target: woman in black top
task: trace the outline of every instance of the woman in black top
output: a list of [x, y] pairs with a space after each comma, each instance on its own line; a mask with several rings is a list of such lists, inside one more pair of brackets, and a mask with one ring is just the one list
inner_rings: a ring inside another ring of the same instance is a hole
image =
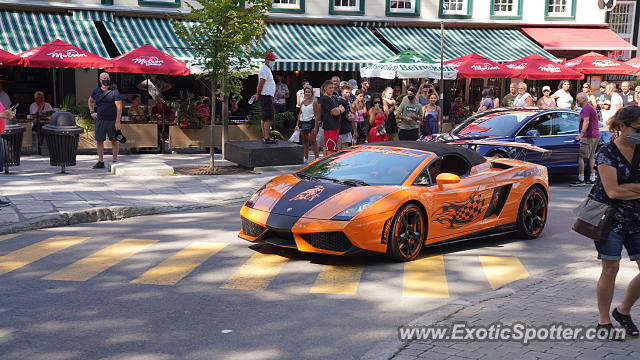
[[[596, 160], [598, 175], [593, 191], [593, 197], [596, 201], [618, 205], [607, 241], [594, 242], [598, 251], [598, 258], [602, 260], [602, 271], [597, 287], [599, 318], [598, 328], [612, 329], [609, 313], [614, 292], [616, 276], [618, 272], [622, 248], [625, 247], [631, 260], [637, 262], [640, 268], [640, 170], [638, 166], [640, 162], [640, 116], [640, 106], [628, 106], [619, 110], [611, 120], [610, 130], [617, 135], [615, 140], [602, 146], [597, 155]], [[640, 296], [640, 273], [631, 280], [622, 302], [614, 308], [611, 314], [626, 330], [629, 336], [638, 336], [638, 330], [631, 319], [630, 310]]]

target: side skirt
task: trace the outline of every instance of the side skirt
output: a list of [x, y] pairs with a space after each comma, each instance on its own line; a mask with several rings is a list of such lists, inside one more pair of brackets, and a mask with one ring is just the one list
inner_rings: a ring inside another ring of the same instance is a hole
[[516, 223], [511, 223], [509, 224], [502, 225], [495, 229], [491, 229], [483, 230], [473, 233], [445, 240], [440, 241], [426, 245], [428, 247], [441, 245], [458, 242], [480, 238], [497, 236], [511, 233], [516, 231]]

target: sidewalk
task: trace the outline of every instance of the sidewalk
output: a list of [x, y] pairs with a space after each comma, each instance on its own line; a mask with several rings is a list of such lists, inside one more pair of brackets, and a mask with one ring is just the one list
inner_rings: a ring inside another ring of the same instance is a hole
[[[95, 155], [79, 155], [76, 166], [67, 168], [67, 174], [59, 174], [60, 168], [50, 166], [48, 157], [34, 156], [23, 156], [20, 166], [11, 168], [11, 174], [0, 173], [0, 199], [12, 201], [12, 206], [0, 207], [0, 234], [49, 227], [60, 226], [77, 223], [119, 219], [134, 216], [145, 215], [219, 205], [225, 202], [243, 200], [272, 177], [290, 171], [286, 169], [257, 173], [230, 175], [168, 176], [114, 176], [106, 169], [95, 170], [91, 168], [97, 159]], [[140, 154], [119, 156], [119, 164], [163, 162], [174, 167], [183, 166], [204, 166], [208, 164], [208, 154]], [[229, 166], [234, 164], [220, 159], [218, 154], [216, 166]], [[110, 165], [110, 155], [105, 155], [106, 165]]]
[[[600, 261], [590, 260], [546, 273], [542, 276], [519, 281], [474, 299], [458, 300], [426, 314], [407, 325], [430, 325], [446, 326], [459, 322], [465, 322], [471, 326], [488, 326], [496, 321], [508, 325], [518, 322], [533, 326], [549, 326], [555, 323], [563, 323], [569, 326], [594, 326], [598, 320], [595, 293], [595, 286], [600, 273]], [[513, 341], [424, 341], [400, 342], [397, 338], [380, 345], [365, 355], [363, 359], [390, 359], [399, 360], [422, 359], [445, 360], [484, 359], [490, 360], [505, 359], [532, 360], [537, 359], [563, 360], [568, 359], [595, 360], [640, 359], [640, 339], [628, 337], [623, 342], [602, 340], [588, 341], [534, 341], [526, 345]], [[622, 260], [616, 287], [613, 306], [620, 302], [627, 284], [638, 271], [636, 264], [627, 259]], [[632, 311], [637, 323], [640, 317], [637, 305]]]

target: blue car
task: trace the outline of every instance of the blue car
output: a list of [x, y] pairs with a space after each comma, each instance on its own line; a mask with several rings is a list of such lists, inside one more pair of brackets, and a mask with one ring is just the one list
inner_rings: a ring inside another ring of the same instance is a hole
[[[577, 170], [577, 162], [579, 151], [579, 141], [575, 139], [579, 132], [579, 112], [565, 109], [513, 108], [499, 108], [475, 115], [466, 120], [449, 132], [435, 135], [425, 140], [439, 142], [453, 142], [467, 140], [479, 140], [486, 141], [527, 143], [553, 152], [545, 158], [534, 152], [526, 153], [524, 160], [540, 164], [546, 166], [550, 174], [575, 174]], [[490, 146], [482, 145], [475, 148], [482, 156], [513, 157], [513, 148], [502, 146]], [[611, 139], [611, 133], [607, 130], [601, 129], [601, 144]]]

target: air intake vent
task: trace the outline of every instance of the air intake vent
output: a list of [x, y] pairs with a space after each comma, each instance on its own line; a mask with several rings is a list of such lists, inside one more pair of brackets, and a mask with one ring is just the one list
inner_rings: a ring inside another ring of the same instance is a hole
[[340, 252], [344, 252], [350, 249], [352, 245], [346, 236], [343, 232], [322, 232], [320, 233], [315, 233], [301, 234], [302, 238], [311, 245], [316, 248], [326, 250]]
[[241, 218], [242, 224], [242, 230], [244, 234], [249, 236], [256, 237], [263, 233], [266, 229], [266, 228], [257, 224], [252, 222], [245, 218]]

